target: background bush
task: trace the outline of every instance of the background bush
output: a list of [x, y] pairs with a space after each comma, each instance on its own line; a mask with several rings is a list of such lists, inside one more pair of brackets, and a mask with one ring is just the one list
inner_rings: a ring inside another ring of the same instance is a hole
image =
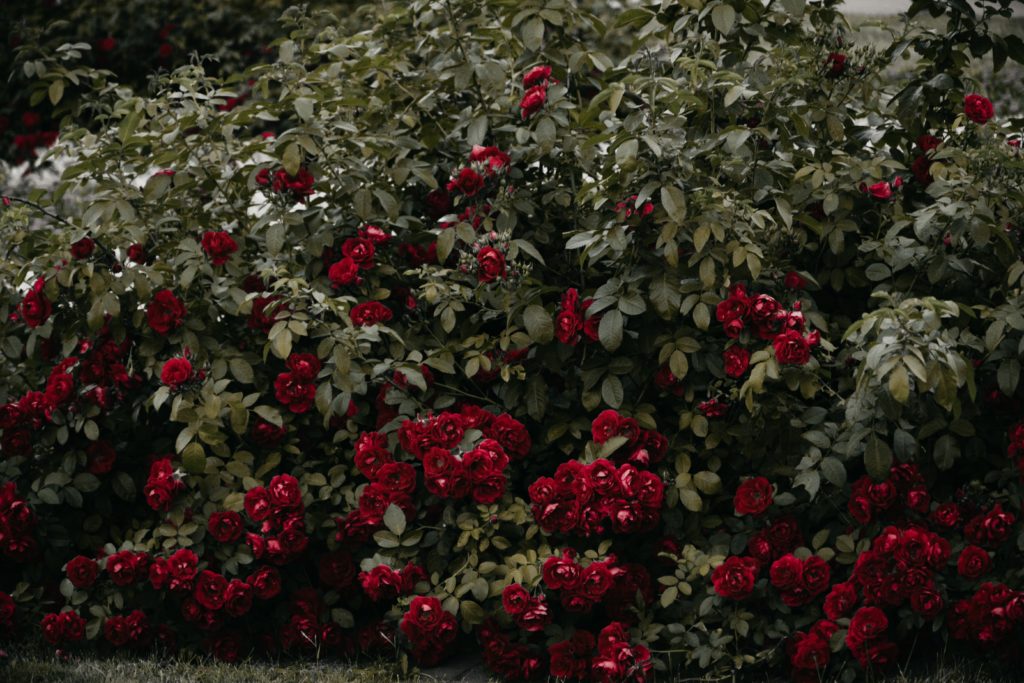
[[[926, 644], [1013, 657], [1024, 619], [1020, 561], [1020, 410], [1022, 165], [1018, 121], [995, 109], [967, 75], [971, 54], [1020, 59], [1022, 42], [986, 30], [999, 2], [977, 17], [956, 3], [917, 3], [948, 12], [942, 30], [911, 24], [889, 46], [852, 45], [833, 3], [649, 3], [623, 10], [596, 3], [424, 0], [333, 13], [291, 7], [278, 30], [253, 18], [256, 35], [277, 30], [270, 53], [225, 71], [198, 58], [131, 87], [71, 56], [81, 84], [50, 158], [69, 157], [57, 186], [4, 201], [0, 481], [0, 623], [61, 647], [204, 649], [229, 662], [256, 651], [304, 656], [382, 651], [429, 666], [480, 641], [488, 666], [505, 678], [643, 679], [664, 668], [722, 672], [773, 665], [801, 680], [891, 666]], [[28, 59], [38, 93], [71, 79], [59, 56]], [[904, 79], [892, 84], [882, 72], [903, 53], [915, 58]]]

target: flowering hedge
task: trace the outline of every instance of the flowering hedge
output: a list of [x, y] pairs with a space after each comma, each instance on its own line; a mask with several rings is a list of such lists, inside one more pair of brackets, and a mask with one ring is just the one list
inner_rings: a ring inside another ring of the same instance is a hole
[[[600, 3], [417, 0], [381, 6], [370, 25], [289, 9], [273, 61], [250, 68], [251, 96], [225, 108], [238, 92], [193, 63], [160, 78], [154, 96], [101, 87], [87, 100], [98, 126], [64, 129], [56, 151], [76, 157], [53, 192], [4, 198], [2, 226], [0, 438], [0, 627], [61, 649], [203, 650], [228, 661], [269, 651], [299, 657], [377, 653], [429, 667], [462, 649], [481, 648], [488, 666], [505, 679], [647, 680], [658, 669], [716, 672], [771, 666], [805, 682], [839, 670], [847, 680], [934, 646], [1014, 659], [1024, 626], [1021, 507], [1024, 448], [1019, 359], [1024, 343], [1021, 244], [1024, 166], [1014, 128], [957, 69], [991, 13], [941, 45], [923, 28], [883, 51], [850, 45], [832, 3], [655, 2], [615, 12]], [[891, 85], [878, 73], [905, 51], [921, 58], [907, 83]], [[60, 204], [65, 192], [89, 193], [81, 209]]]

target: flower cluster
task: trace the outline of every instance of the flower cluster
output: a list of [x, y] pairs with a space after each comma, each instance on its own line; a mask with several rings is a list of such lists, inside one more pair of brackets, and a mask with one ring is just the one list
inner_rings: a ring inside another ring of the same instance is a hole
[[552, 68], [546, 65], [540, 65], [532, 68], [523, 76], [523, 87], [525, 91], [519, 103], [522, 119], [527, 119], [543, 107], [547, 100], [548, 85], [555, 83], [551, 78]]
[[267, 487], [255, 486], [245, 493], [244, 508], [250, 519], [259, 525], [260, 533], [247, 533], [246, 541], [256, 559], [265, 558], [275, 565], [284, 565], [300, 556], [306, 550], [308, 543], [305, 519], [305, 509], [298, 481], [293, 475], [279, 474], [272, 478]]
[[593, 302], [590, 298], [580, 301], [576, 288], [570, 288], [563, 294], [560, 306], [555, 319], [555, 336], [561, 343], [575, 346], [583, 338], [590, 342], [598, 341], [599, 337], [598, 331], [601, 318], [601, 314], [586, 316], [586, 312]]
[[156, 510], [166, 511], [170, 508], [176, 494], [186, 487], [172, 465], [170, 456], [153, 460], [148, 477], [143, 490], [146, 500], [150, 507]]
[[31, 508], [25, 500], [19, 496], [14, 482], [8, 482], [0, 487], [0, 549], [7, 558], [17, 562], [24, 562], [32, 559], [36, 552], [38, 545], [33, 533], [37, 523], [37, 519]]
[[919, 469], [916, 465], [908, 463], [892, 466], [888, 479], [881, 481], [876, 481], [866, 475], [860, 478], [852, 484], [847, 506], [850, 515], [861, 525], [866, 525], [883, 513], [892, 512], [897, 514], [906, 509], [922, 514], [927, 513], [931, 502], [931, 498]]
[[668, 451], [668, 441], [660, 432], [640, 428], [635, 419], [624, 417], [614, 410], [608, 409], [600, 413], [592, 422], [591, 427], [593, 441], [598, 444], [604, 444], [614, 437], [622, 437], [626, 442], [609, 456], [617, 465], [627, 462], [639, 467], [647, 467], [661, 462]]
[[286, 363], [288, 371], [279, 373], [274, 382], [275, 396], [281, 404], [287, 406], [292, 413], [299, 414], [307, 412], [313, 404], [316, 394], [316, 387], [315, 380], [321, 369], [321, 364], [318, 358], [312, 354], [304, 353], [294, 353], [288, 356]]
[[400, 622], [400, 629], [412, 646], [413, 656], [422, 664], [426, 666], [434, 665], [441, 661], [456, 635], [457, 623], [455, 617], [444, 610], [438, 598], [417, 596], [412, 600], [407, 611]]
[[575, 460], [560, 464], [553, 477], [541, 477], [528, 487], [534, 518], [546, 532], [575, 533], [587, 536], [610, 530], [615, 533], [629, 534], [650, 530], [659, 522], [664, 493], [664, 483], [655, 473], [641, 470], [629, 463], [617, 467], [609, 460], [601, 459], [587, 466]]
[[284, 168], [280, 168], [272, 174], [269, 168], [260, 169], [255, 178], [257, 185], [270, 188], [273, 192], [279, 195], [290, 195], [292, 202], [306, 202], [313, 193], [313, 187], [315, 179], [311, 172], [305, 167], [301, 167], [294, 175], [289, 174]]
[[1019, 635], [1024, 624], [1024, 592], [1014, 590], [1001, 583], [986, 582], [981, 585], [973, 595], [954, 604], [949, 616], [949, 626], [952, 637], [957, 640], [971, 642], [987, 649], [1006, 642], [1019, 642]]
[[[469, 164], [454, 172], [451, 179], [446, 186], [447, 193], [457, 193], [467, 198], [472, 198], [484, 191], [488, 183], [495, 181], [507, 175], [511, 167], [511, 160], [508, 154], [493, 146], [483, 146], [475, 145], [472, 149], [468, 159]], [[475, 211], [467, 213], [466, 217], [479, 215], [481, 219], [484, 214], [479, 214]], [[478, 226], [474, 219], [474, 228]]]
[[[787, 310], [774, 298], [766, 294], [748, 294], [745, 286], [737, 284], [730, 289], [729, 296], [716, 306], [716, 318], [729, 338], [736, 339], [748, 339], [750, 334], [759, 339], [772, 342], [777, 362], [781, 365], [805, 365], [810, 359], [811, 349], [819, 343], [820, 335], [816, 330], [805, 335], [806, 322], [799, 301], [795, 302], [791, 310]], [[733, 346], [726, 353], [725, 359], [727, 371], [730, 376], [741, 376], [745, 370], [750, 358]]]

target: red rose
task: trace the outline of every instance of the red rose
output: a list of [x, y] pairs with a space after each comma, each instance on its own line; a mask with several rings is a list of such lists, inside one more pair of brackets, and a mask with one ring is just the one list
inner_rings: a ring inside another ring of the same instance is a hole
[[19, 306], [19, 312], [28, 327], [35, 328], [44, 324], [49, 318], [52, 313], [52, 304], [43, 292], [44, 281], [41, 277], [35, 283], [32, 288], [25, 296]]
[[823, 558], [813, 555], [804, 561], [802, 571], [802, 582], [801, 586], [808, 592], [811, 597], [818, 595], [828, 589], [830, 577], [830, 569], [827, 563]]
[[287, 429], [283, 426], [276, 426], [262, 419], [258, 419], [254, 424], [252, 430], [252, 439], [256, 444], [265, 448], [271, 448], [277, 445], [284, 439], [287, 434]]
[[147, 306], [146, 313], [148, 324], [153, 330], [162, 335], [166, 335], [181, 325], [186, 315], [186, 308], [171, 290], [158, 290]]
[[832, 52], [828, 54], [826, 61], [826, 66], [828, 70], [828, 75], [833, 78], [839, 77], [845, 72], [847, 57], [844, 53]]
[[978, 124], [984, 124], [989, 120], [994, 117], [994, 108], [990, 100], [976, 93], [965, 95], [964, 104], [964, 109], [965, 113], [970, 120]]
[[144, 246], [140, 243], [134, 243], [127, 248], [127, 256], [129, 260], [137, 264], [144, 264], [148, 259]]
[[172, 358], [165, 362], [161, 372], [161, 382], [173, 391], [177, 391], [183, 385], [189, 382], [193, 376], [193, 367], [190, 361], [186, 358]]
[[547, 84], [540, 84], [532, 87], [526, 90], [520, 102], [521, 115], [524, 120], [543, 107], [546, 102], [547, 96]]
[[798, 332], [794, 330], [786, 330], [775, 337], [773, 343], [776, 359], [780, 365], [792, 364], [797, 365], [804, 365], [810, 360], [810, 346], [807, 340]]
[[71, 253], [73, 258], [78, 259], [85, 259], [93, 253], [95, 247], [95, 243], [90, 237], [83, 237], [71, 245]]
[[224, 597], [224, 608], [226, 613], [234, 617], [239, 617], [243, 616], [249, 612], [253, 601], [254, 591], [251, 585], [239, 579], [232, 579], [228, 585]]
[[211, 535], [218, 541], [222, 543], [232, 543], [237, 541], [241, 538], [243, 531], [243, 524], [241, 516], [237, 512], [231, 511], [213, 512], [208, 519], [208, 529]]
[[433, 641], [442, 647], [454, 639], [456, 623], [454, 617], [443, 609], [439, 600], [435, 597], [416, 596], [411, 602], [408, 610], [401, 620], [400, 627], [404, 634], [412, 641], [416, 643], [426, 640]]
[[270, 498], [268, 491], [264, 487], [258, 486], [247, 491], [244, 497], [244, 506], [247, 513], [254, 522], [261, 522], [269, 516], [272, 510]]
[[523, 77], [523, 87], [527, 89], [546, 82], [551, 78], [552, 68], [547, 65], [539, 65], [530, 69]]
[[991, 567], [991, 559], [989, 553], [982, 548], [974, 545], [969, 545], [961, 551], [957, 564], [958, 573], [963, 577], [974, 580], [979, 578], [988, 572]]
[[582, 568], [575, 560], [574, 550], [565, 549], [561, 556], [551, 556], [545, 560], [542, 570], [543, 580], [549, 589], [556, 590], [576, 591], [582, 580]]
[[726, 375], [732, 378], [738, 378], [742, 376], [748, 368], [750, 360], [750, 352], [741, 346], [737, 345], [733, 345], [723, 352], [723, 359]]
[[253, 299], [251, 312], [247, 321], [247, 326], [251, 329], [269, 332], [275, 323], [279, 315], [282, 311], [277, 303], [281, 298], [274, 296], [266, 297], [258, 296]]
[[801, 586], [803, 582], [803, 577], [804, 563], [795, 556], [791, 554], [787, 554], [777, 560], [771, 565], [769, 574], [772, 586], [782, 591], [787, 591]]
[[720, 596], [728, 599], [743, 600], [752, 594], [759, 567], [757, 560], [749, 557], [730, 556], [712, 572], [712, 581], [715, 592]]
[[280, 593], [281, 587], [281, 581], [279, 572], [275, 567], [263, 566], [258, 569], [245, 580], [253, 587], [257, 598], [264, 600], [268, 600], [275, 597]]
[[346, 256], [331, 266], [328, 271], [328, 277], [332, 284], [336, 288], [352, 284], [359, 284], [363, 281], [359, 274], [359, 265], [352, 259]]
[[68, 580], [77, 588], [84, 589], [93, 585], [98, 575], [99, 569], [97, 562], [90, 558], [80, 555], [67, 562], [65, 569]]
[[289, 355], [286, 365], [296, 378], [302, 381], [310, 381], [314, 380], [320, 371], [322, 366], [319, 360], [315, 355], [306, 353], [294, 353]]
[[393, 316], [392, 312], [387, 306], [376, 301], [358, 304], [350, 309], [349, 316], [355, 326], [367, 326], [390, 321]]
[[743, 482], [737, 489], [734, 500], [735, 513], [743, 515], [747, 514], [756, 516], [764, 513], [771, 505], [773, 501], [773, 487], [766, 477], [753, 477]]
[[514, 459], [523, 458], [528, 454], [532, 446], [532, 440], [528, 431], [524, 425], [506, 412], [492, 419], [484, 429], [485, 435], [493, 439]]
[[41, 621], [41, 625], [43, 636], [50, 644], [55, 645], [59, 644], [63, 637], [63, 621], [60, 614], [56, 613], [45, 614]]
[[216, 611], [223, 607], [229, 583], [225, 577], [215, 572], [208, 570], [203, 570], [198, 576], [195, 585], [193, 597], [203, 607], [209, 610]]
[[138, 571], [138, 561], [135, 554], [130, 551], [121, 551], [107, 557], [106, 570], [112, 581], [115, 585], [122, 586], [126, 586], [131, 584], [136, 580]]
[[275, 396], [279, 402], [287, 406], [292, 413], [299, 414], [307, 412], [315, 401], [316, 385], [300, 379], [292, 372], [279, 373], [274, 383]]
[[502, 605], [505, 612], [511, 616], [516, 617], [522, 615], [531, 604], [532, 599], [527, 591], [521, 584], [513, 583], [505, 587], [502, 594]]
[[374, 242], [367, 238], [359, 237], [355, 238], [349, 238], [342, 244], [342, 252], [343, 256], [349, 258], [361, 269], [366, 270], [374, 267], [375, 246]]
[[601, 444], [605, 443], [611, 438], [619, 434], [622, 418], [616, 410], [608, 409], [601, 412], [592, 422], [592, 437], [595, 442]]
[[369, 571], [360, 573], [359, 579], [364, 591], [373, 602], [391, 601], [398, 597], [403, 591], [404, 583], [400, 574], [387, 565], [378, 565]]
[[220, 266], [226, 263], [232, 254], [238, 251], [238, 245], [227, 231], [207, 231], [203, 234], [201, 242], [202, 248], [211, 260], [212, 265], [216, 266]]
[[281, 474], [272, 478], [267, 488], [269, 493], [270, 502], [279, 509], [288, 510], [298, 509], [302, 507], [302, 496], [297, 479], [291, 475], [285, 474]]
[[857, 592], [852, 582], [846, 582], [833, 585], [832, 589], [825, 599], [823, 609], [826, 616], [831, 620], [835, 620], [847, 615], [856, 603], [857, 599]]
[[506, 273], [506, 264], [504, 255], [500, 252], [492, 247], [484, 247], [479, 250], [476, 257], [477, 263], [477, 273], [478, 281], [484, 283], [489, 283], [505, 277]]
[[784, 285], [787, 289], [798, 290], [806, 289], [807, 281], [795, 271], [788, 271], [784, 278]]
[[450, 185], [450, 189], [457, 189], [467, 196], [470, 197], [474, 196], [483, 188], [485, 181], [484, 177], [471, 168], [463, 168], [459, 172]]
[[926, 587], [918, 590], [912, 593], [910, 599], [911, 608], [916, 612], [927, 618], [933, 618], [939, 615], [944, 606], [944, 602], [940, 594], [934, 588]]
[[117, 455], [110, 443], [104, 440], [100, 440], [89, 445], [87, 449], [88, 458], [87, 471], [94, 475], [104, 474], [111, 471], [116, 460]]
[[552, 615], [546, 603], [541, 599], [531, 599], [524, 611], [515, 618], [515, 623], [526, 632], [533, 633], [542, 631], [552, 621]]
[[815, 679], [817, 679], [816, 672], [823, 671], [827, 667], [831, 654], [828, 640], [816, 634], [805, 634], [798, 631], [787, 647], [791, 665], [795, 669], [815, 672]]
[[67, 641], [74, 642], [81, 641], [85, 636], [86, 620], [76, 612], [72, 611], [61, 612], [62, 629], [63, 639]]
[[848, 647], [855, 651], [860, 650], [863, 645], [882, 637], [888, 628], [889, 622], [884, 612], [878, 607], [870, 606], [860, 608], [854, 615], [851, 620], [846, 640]]
[[436, 220], [447, 214], [451, 210], [452, 204], [450, 196], [444, 188], [438, 188], [428, 193], [424, 199], [427, 209], [427, 215]]

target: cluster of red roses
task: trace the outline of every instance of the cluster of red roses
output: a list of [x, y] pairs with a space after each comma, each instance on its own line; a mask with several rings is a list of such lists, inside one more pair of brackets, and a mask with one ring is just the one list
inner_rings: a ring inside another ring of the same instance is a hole
[[[805, 317], [800, 310], [800, 301], [795, 302], [791, 310], [785, 310], [776, 299], [766, 294], [748, 294], [745, 285], [737, 284], [730, 288], [729, 296], [716, 306], [716, 319], [721, 323], [727, 336], [733, 339], [744, 339], [748, 330], [761, 340], [771, 340], [777, 362], [781, 365], [791, 364], [804, 365], [809, 361], [811, 349], [819, 343], [820, 336], [817, 330], [805, 335]], [[749, 354], [732, 350], [739, 348], [734, 346], [725, 352], [727, 374], [734, 377], [742, 376], [749, 362]]]
[[[41, 147], [50, 147], [55, 143], [58, 137], [59, 131], [55, 130], [41, 130], [42, 116], [36, 111], [24, 111], [20, 118], [24, 131], [13, 136], [13, 142], [17, 152], [17, 159], [19, 163], [24, 160], [36, 156], [36, 150]], [[11, 121], [6, 117], [0, 117], [0, 134], [4, 133], [9, 126]]]
[[580, 301], [578, 291], [574, 288], [570, 288], [563, 294], [558, 312], [555, 319], [555, 337], [562, 343], [574, 346], [583, 338], [590, 342], [596, 342], [599, 338], [599, 325], [602, 314], [586, 316], [586, 312], [594, 300], [590, 298]]
[[298, 480], [290, 474], [280, 474], [272, 477], [267, 487], [257, 486], [246, 492], [244, 499], [244, 507], [249, 518], [260, 526], [260, 533], [247, 533], [246, 540], [257, 560], [265, 557], [273, 564], [284, 565], [300, 556], [307, 548], [309, 539], [306, 533], [305, 510]]
[[886, 480], [877, 482], [867, 475], [863, 476], [852, 484], [847, 506], [850, 515], [862, 526], [867, 525], [882, 512], [898, 512], [904, 507], [920, 514], [927, 514], [931, 501], [924, 479], [917, 465], [910, 463], [893, 465], [890, 469], [890, 475]]
[[553, 477], [541, 477], [530, 485], [529, 490], [534, 518], [545, 532], [576, 533], [587, 536], [603, 532], [609, 526], [614, 533], [636, 533], [651, 530], [659, 523], [664, 493], [664, 483], [655, 473], [638, 469], [629, 463], [617, 467], [610, 460], [600, 459], [589, 465], [571, 461], [559, 465]]
[[293, 202], [306, 202], [313, 193], [313, 187], [315, 179], [311, 172], [305, 167], [301, 167], [294, 176], [290, 174], [282, 167], [272, 174], [269, 168], [260, 169], [256, 175], [255, 180], [257, 184], [263, 187], [270, 187], [272, 191], [279, 195], [290, 194]]
[[15, 482], [8, 482], [0, 487], [0, 549], [6, 557], [18, 562], [27, 561], [35, 555], [38, 545], [33, 533], [37, 523], [36, 516], [26, 501], [18, 495]]
[[213, 266], [220, 266], [225, 264], [233, 253], [238, 252], [238, 245], [228, 232], [224, 231], [205, 231], [200, 242], [203, 250], [209, 257]]
[[449, 646], [453, 643], [457, 634], [457, 623], [455, 617], [443, 609], [440, 601], [434, 597], [416, 596], [411, 602], [407, 611], [400, 622], [400, 629], [411, 644], [414, 657], [425, 666], [435, 665], [443, 659]]
[[828, 563], [820, 557], [814, 555], [801, 559], [792, 554], [786, 554], [774, 561], [769, 568], [770, 584], [780, 592], [783, 603], [790, 607], [800, 607], [811, 603], [819, 595], [828, 590], [831, 573]]
[[526, 643], [514, 642], [508, 634], [503, 632], [495, 619], [489, 618], [479, 628], [478, 632], [483, 649], [483, 656], [485, 664], [490, 671], [507, 680], [532, 680], [544, 673], [544, 663], [539, 649]]
[[560, 679], [609, 682], [640, 681], [648, 680], [652, 667], [649, 650], [640, 645], [630, 645], [624, 625], [618, 622], [613, 622], [603, 628], [596, 639], [590, 631], [576, 630], [569, 639], [554, 643], [548, 647], [551, 675]]
[[972, 642], [986, 648], [991, 648], [1004, 642], [1020, 643], [1021, 626], [1024, 625], [1024, 592], [1014, 590], [1001, 583], [984, 582], [973, 595], [954, 604], [948, 618], [950, 634], [954, 639]]
[[504, 610], [518, 627], [529, 633], [542, 632], [551, 621], [553, 616], [543, 594], [533, 597], [520, 583], [512, 583], [505, 587], [502, 594], [502, 605]]
[[[783, 593], [783, 600], [804, 604], [828, 587], [829, 566], [818, 563], [819, 558], [809, 558], [802, 562], [791, 553], [804, 543], [795, 518], [785, 517], [774, 521], [766, 528], [753, 535], [748, 541], [748, 556], [730, 556], [711, 573], [712, 585], [717, 594], [727, 599], [743, 600], [751, 596], [762, 568], [770, 565], [769, 573], [772, 584]], [[664, 550], [674, 554], [678, 550], [670, 543]], [[821, 578], [823, 574], [825, 578], [823, 589]]]
[[186, 307], [171, 290], [163, 289], [156, 292], [146, 308], [146, 315], [149, 326], [160, 335], [165, 336], [182, 325], [187, 313]]
[[[328, 267], [328, 277], [333, 287], [338, 288], [349, 285], [359, 285], [364, 281], [359, 272], [371, 270], [375, 267], [375, 257], [378, 249], [388, 243], [391, 239], [391, 235], [376, 225], [369, 225], [358, 230], [358, 236], [346, 239], [341, 245], [341, 258]], [[332, 261], [337, 256], [331, 248], [325, 251], [325, 260]]]
[[419, 583], [427, 580], [426, 571], [420, 566], [409, 562], [400, 571], [396, 571], [389, 566], [383, 564], [375, 566], [369, 571], [359, 572], [359, 581], [366, 595], [374, 602], [392, 602], [398, 597], [412, 594]]
[[644, 467], [661, 462], [668, 451], [668, 442], [664, 435], [654, 430], [641, 429], [635, 419], [622, 416], [616, 410], [608, 409], [599, 414], [592, 422], [592, 438], [595, 443], [604, 444], [614, 437], [622, 437], [626, 439], [626, 443], [611, 454], [610, 459], [617, 464], [628, 462], [638, 467]]
[[547, 92], [549, 85], [555, 83], [551, 78], [552, 68], [546, 65], [539, 65], [530, 69], [523, 77], [523, 87], [525, 91], [520, 101], [521, 116], [525, 120], [543, 107], [547, 100]]
[[171, 461], [171, 456], [156, 459], [152, 462], [150, 470], [143, 492], [147, 503], [152, 509], [165, 511], [169, 509], [176, 495], [185, 488], [184, 483], [175, 471]]
[[642, 220], [650, 216], [654, 211], [654, 203], [648, 200], [644, 202], [638, 207], [636, 204], [639, 196], [635, 194], [623, 201], [617, 202], [613, 209], [618, 215], [627, 220], [633, 218], [634, 214], [638, 219]]
[[544, 561], [542, 576], [545, 585], [548, 589], [561, 592], [560, 599], [562, 606], [568, 611], [574, 613], [589, 613], [596, 605], [603, 605], [608, 614], [620, 620], [632, 620], [636, 617], [631, 610], [639, 594], [646, 603], [653, 601], [654, 596], [650, 574], [644, 566], [637, 564], [619, 565], [615, 556], [609, 556], [602, 560], [595, 560], [585, 567], [578, 562], [576, 551], [572, 548], [563, 548], [561, 555], [553, 555]]
[[291, 353], [286, 361], [288, 371], [279, 373], [274, 382], [275, 396], [280, 403], [286, 406], [293, 414], [301, 414], [307, 412], [314, 403], [316, 392], [315, 380], [321, 369], [321, 363], [315, 355], [307, 353]]
[[488, 181], [507, 175], [511, 167], [511, 159], [508, 154], [493, 146], [484, 146], [474, 145], [469, 156], [469, 164], [453, 173], [452, 179], [446, 184], [447, 193], [453, 193], [457, 192], [468, 198], [474, 197], [484, 189]]
[[52, 645], [58, 645], [64, 642], [77, 642], [82, 640], [85, 635], [86, 620], [73, 610], [63, 612], [46, 614], [41, 621], [41, 628], [44, 639]]
[[[62, 410], [69, 413], [85, 411], [92, 404], [104, 411], [109, 410], [115, 402], [123, 399], [125, 392], [141, 384], [141, 375], [129, 373], [124, 361], [132, 347], [132, 341], [127, 337], [121, 342], [113, 341], [109, 328], [104, 327], [95, 340], [83, 340], [77, 346], [77, 355], [63, 359], [52, 368], [47, 380], [45, 391], [28, 391], [16, 401], [0, 405], [0, 429], [4, 430], [0, 443], [0, 451], [8, 457], [30, 454], [33, 433], [52, 421], [54, 411]], [[79, 388], [86, 389], [80, 394], [75, 390]]]

